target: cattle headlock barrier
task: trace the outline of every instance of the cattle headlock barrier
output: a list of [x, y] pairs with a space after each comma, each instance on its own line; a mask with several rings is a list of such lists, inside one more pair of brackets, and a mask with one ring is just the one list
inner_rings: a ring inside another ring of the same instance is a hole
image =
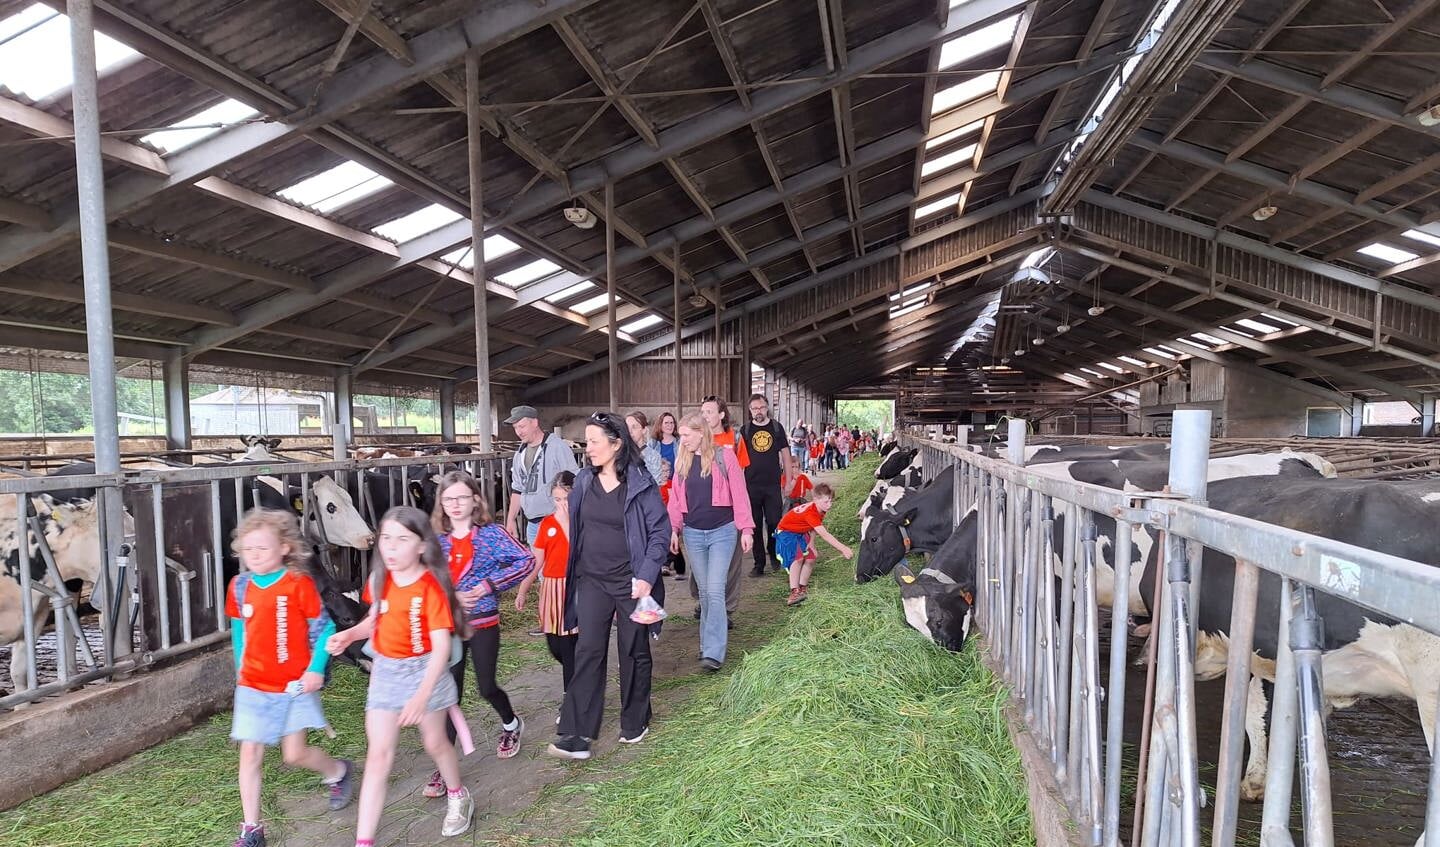
[[[1025, 469], [1024, 421], [1012, 421], [1004, 459], [985, 457], [968, 446], [901, 434], [902, 447], [919, 449], [928, 481], [954, 474], [953, 525], [958, 528], [973, 508], [977, 522], [975, 611], [983, 659], [1009, 688], [1014, 712], [1049, 763], [1046, 778], [1065, 804], [1080, 844], [1102, 847], [1134, 842], [1147, 847], [1196, 847], [1202, 843], [1202, 815], [1210, 815], [1210, 844], [1223, 847], [1235, 845], [1257, 613], [1280, 622], [1260, 842], [1263, 847], [1290, 847], [1294, 792], [1300, 792], [1302, 843], [1314, 847], [1334, 845], [1318, 593], [1327, 593], [1383, 616], [1440, 636], [1440, 568], [1208, 508], [1205, 504], [1210, 425], [1209, 411], [1176, 411], [1170, 452], [1169, 484], [1164, 492], [1121, 491], [1048, 476]], [[1202, 553], [1207, 550], [1233, 558], [1235, 565], [1216, 794], [1208, 798], [1198, 775], [1194, 680]], [[1155, 538], [1149, 559], [1157, 574], [1158, 611], [1151, 624], [1150, 659], [1153, 698], [1147, 696], [1137, 772], [1126, 779], [1122, 743], [1126, 724], [1127, 598], [1146, 563], [1133, 561], [1132, 540]], [[1440, 772], [1432, 747], [1423, 845], [1440, 847]], [[1272, 574], [1281, 583], [1278, 608], [1257, 608], [1261, 572]], [[1097, 602], [1097, 574], [1113, 567], [1112, 609]], [[1132, 798], [1136, 818], [1123, 822], [1139, 839], [1122, 841], [1122, 798]], [[1112, 636], [1102, 647], [1106, 616]]]

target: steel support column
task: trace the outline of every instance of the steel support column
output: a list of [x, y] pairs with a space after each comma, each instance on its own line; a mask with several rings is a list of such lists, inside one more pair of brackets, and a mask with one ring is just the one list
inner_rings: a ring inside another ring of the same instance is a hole
[[354, 418], [353, 385], [353, 373], [347, 370], [337, 372], [335, 379], [334, 394], [335, 412], [332, 433], [333, 459], [340, 460], [348, 459], [348, 450]]
[[1349, 434], [1352, 436], [1360, 436], [1363, 424], [1363, 420], [1364, 400], [1359, 397], [1354, 397], [1351, 402]]
[[750, 345], [748, 312], [743, 310], [738, 325], [738, 331], [740, 335], [740, 353], [741, 391], [737, 396], [737, 400], [748, 405], [750, 395], [754, 393], [752, 367], [750, 361], [751, 352]]
[[162, 376], [164, 395], [164, 414], [166, 425], [167, 448], [171, 450], [188, 450], [191, 446], [191, 433], [188, 391], [189, 387], [187, 367], [181, 350], [177, 348], [168, 355], [163, 364]]
[[479, 53], [471, 50], [466, 56], [465, 64], [470, 203], [471, 244], [474, 283], [473, 290], [476, 373], [478, 447], [481, 453], [489, 453], [492, 448], [490, 421], [491, 412], [488, 310], [485, 282], [486, 275], [483, 197], [482, 115], [479, 94]]
[[455, 391], [456, 383], [452, 380], [445, 380], [440, 384], [439, 402], [440, 420], [442, 439], [447, 442], [454, 442], [457, 436], [456, 427], [455, 400]]
[[614, 183], [611, 179], [605, 183], [604, 197], [606, 222], [606, 244], [607, 336], [609, 396], [609, 408], [617, 413], [620, 409], [620, 379], [618, 349], [618, 329], [616, 317], [617, 304], [615, 254], [614, 209]]
[[679, 242], [674, 245], [672, 266], [673, 280], [672, 314], [674, 354], [676, 407], [675, 412], [677, 422], [684, 414], [683, 407], [684, 395], [682, 334], [681, 303], [680, 293], [681, 281], [680, 267], [681, 267]]
[[1440, 395], [1428, 394], [1423, 394], [1420, 412], [1421, 437], [1429, 437], [1435, 431], [1437, 399]]
[[717, 373], [716, 377], [717, 385], [715, 389], [718, 394], [723, 397], [728, 396], [731, 400], [735, 399], [729, 390], [728, 381], [724, 379], [724, 369], [722, 351], [722, 316], [723, 310], [720, 290], [717, 285], [715, 300], [714, 325], [714, 359]]

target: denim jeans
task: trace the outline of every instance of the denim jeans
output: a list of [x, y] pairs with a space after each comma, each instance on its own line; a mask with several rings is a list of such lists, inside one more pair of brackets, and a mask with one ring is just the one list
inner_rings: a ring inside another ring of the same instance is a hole
[[725, 660], [727, 642], [726, 581], [733, 553], [738, 542], [738, 533], [734, 523], [730, 522], [714, 529], [706, 530], [683, 527], [683, 537], [687, 563], [694, 574], [699, 589], [701, 613], [700, 634], [701, 655], [721, 662]]

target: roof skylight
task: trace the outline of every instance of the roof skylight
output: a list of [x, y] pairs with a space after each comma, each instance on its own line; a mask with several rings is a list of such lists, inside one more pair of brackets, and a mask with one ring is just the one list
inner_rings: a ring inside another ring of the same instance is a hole
[[914, 312], [926, 304], [925, 299], [919, 299], [898, 308], [892, 308], [889, 313], [890, 319], [896, 319]]
[[645, 330], [662, 322], [663, 318], [653, 314], [646, 314], [625, 324], [621, 324], [620, 329], [622, 333], [632, 333]]
[[1080, 367], [1079, 370], [1097, 377], [1106, 378], [1106, 374], [1088, 367]]
[[[519, 249], [519, 247], [503, 235], [491, 235], [484, 240], [486, 261], [495, 260]], [[468, 243], [441, 256], [441, 260], [458, 266], [466, 270], [473, 271], [474, 267], [474, 259]]]
[[588, 317], [592, 314], [607, 306], [608, 300], [608, 294], [604, 292], [568, 307], [573, 311], [577, 312]]
[[1392, 263], [1398, 263], [1417, 258], [1418, 254], [1377, 242], [1358, 249], [1357, 252]]
[[543, 298], [545, 300], [553, 304], [558, 304], [573, 297], [592, 290], [598, 288], [595, 284], [589, 281], [582, 281], [561, 291]]
[[945, 70], [966, 60], [995, 49], [1011, 41], [1014, 35], [1019, 18], [1017, 14], [972, 31], [946, 42], [942, 45], [939, 65], [939, 70]]
[[499, 275], [498, 280], [506, 285], [515, 286], [521, 286], [550, 275], [561, 270], [560, 266], [546, 259], [538, 259], [509, 272]]
[[1210, 334], [1202, 332], [1193, 333], [1191, 337], [1199, 340], [1209, 345], [1220, 346], [1226, 343], [1222, 339]]
[[976, 121], [926, 141], [925, 146], [927, 150], [961, 139], [982, 129], [984, 121]]
[[1133, 365], [1141, 367], [1150, 367], [1155, 366], [1151, 363], [1148, 363], [1133, 357], [1121, 355], [1116, 357], [1117, 360]]
[[1267, 334], [1280, 331], [1279, 327], [1266, 324], [1250, 318], [1243, 318], [1234, 322], [1243, 327], [1253, 330], [1262, 334]]
[[1175, 356], [1158, 348], [1152, 347], [1145, 347], [1144, 351], [1156, 356], [1167, 359], [1175, 359]]
[[935, 91], [932, 101], [932, 115], [937, 115], [958, 106], [995, 92], [1000, 79], [1000, 71], [990, 71], [965, 80], [947, 88]]
[[926, 281], [912, 286], [900, 293], [893, 293], [888, 295], [888, 299], [892, 302], [903, 299], [907, 301], [930, 288], [934, 283]]
[[1434, 246], [1440, 247], [1440, 237], [1419, 230], [1411, 229], [1403, 232], [1402, 235], [1407, 238]]
[[918, 207], [915, 211], [915, 218], [918, 220], [946, 210], [955, 208], [958, 204], [961, 196], [959, 191], [938, 199], [927, 204]]
[[1118, 373], [1123, 373], [1124, 369], [1104, 361], [1097, 363], [1097, 366]]
[[1020, 268], [1035, 268], [1042, 267], [1053, 255], [1055, 251], [1053, 247], [1046, 246], [1037, 249], [1028, 254], [1022, 263]]
[[[30, 99], [40, 100], [67, 89], [73, 84], [73, 76], [69, 22], [67, 17], [39, 3], [35, 3], [0, 21], [0, 86]], [[98, 31], [95, 36], [97, 74], [102, 75], [109, 70], [140, 55], [137, 51]]]
[[462, 218], [460, 214], [438, 204], [433, 204], [377, 226], [372, 230], [377, 234], [402, 244]]
[[957, 166], [965, 161], [973, 158], [978, 144], [972, 143], [956, 150], [936, 157], [927, 159], [922, 165], [921, 171], [922, 177]]
[[322, 213], [329, 212], [365, 197], [393, 184], [391, 180], [353, 161], [346, 161], [328, 170], [310, 177], [277, 192], [278, 196]]
[[151, 133], [141, 137], [141, 141], [159, 150], [164, 154], [174, 153], [221, 131], [229, 126], [258, 114], [257, 110], [236, 100], [229, 98], [173, 124], [169, 128]]

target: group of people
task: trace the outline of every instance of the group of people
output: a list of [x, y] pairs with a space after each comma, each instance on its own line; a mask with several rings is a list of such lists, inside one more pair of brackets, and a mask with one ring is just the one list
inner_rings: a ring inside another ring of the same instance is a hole
[[749, 420], [736, 428], [724, 399], [710, 395], [693, 414], [660, 414], [652, 425], [643, 413], [596, 412], [585, 421], [585, 467], [579, 467], [568, 442], [542, 429], [536, 408], [518, 405], [506, 420], [521, 442], [512, 460], [510, 497], [503, 524], [495, 521], [479, 482], [460, 470], [443, 475], [432, 515], [406, 505], [388, 510], [379, 522], [372, 572], [361, 595], [371, 610], [359, 624], [338, 633], [320, 601], [308, 546], [292, 513], [254, 509], [243, 518], [230, 543], [245, 567], [226, 590], [237, 674], [231, 737], [240, 745], [239, 781], [244, 821], [234, 847], [265, 847], [260, 808], [262, 762], [266, 746], [280, 746], [285, 763], [320, 774], [332, 811], [347, 807], [356, 794], [356, 765], [307, 744], [307, 731], [327, 727], [320, 700], [329, 658], [362, 641], [373, 660], [366, 703], [367, 752], [359, 789], [356, 847], [373, 847], [401, 728], [416, 725], [435, 768], [422, 794], [447, 800], [441, 835], [453, 837], [470, 829], [475, 803], [461, 781], [456, 743], [467, 754], [474, 746], [460, 707], [466, 664], [472, 665], [477, 689], [500, 718], [497, 758], [516, 756], [526, 726], [495, 677], [500, 645], [500, 595], [514, 588], [514, 608], [522, 611], [538, 582], [538, 617], [550, 651], [561, 667], [564, 697], [547, 755], [573, 760], [588, 759], [602, 724], [612, 623], [620, 668], [620, 743], [639, 743], [651, 728], [651, 646], [662, 628], [666, 571], [690, 580], [700, 622], [699, 662], [709, 672], [723, 667], [745, 552], [753, 557], [752, 575], [787, 571], [790, 606], [806, 600], [819, 537], [848, 559], [853, 552], [822, 526], [834, 495], [828, 484], [813, 484], [788, 449], [786, 428], [769, 417], [767, 400], [757, 393], [749, 401]]
[[842, 426], [828, 425], [820, 431], [807, 427], [802, 419], [790, 433], [789, 442], [792, 456], [803, 471], [842, 470], [846, 468], [853, 457], [876, 450], [881, 442], [879, 430], [861, 430], [857, 427], [847, 428]]

